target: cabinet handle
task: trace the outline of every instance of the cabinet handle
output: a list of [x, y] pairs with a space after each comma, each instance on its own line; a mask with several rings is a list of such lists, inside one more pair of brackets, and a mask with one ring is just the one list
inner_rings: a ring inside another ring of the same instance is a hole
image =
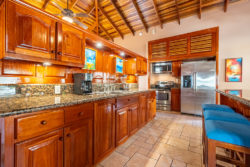
[[54, 54], [55, 52], [55, 50], [51, 50], [51, 53]]
[[58, 52], [58, 55], [62, 55], [62, 52]]
[[71, 134], [69, 133], [65, 136], [70, 137], [71, 137]]
[[46, 125], [47, 123], [47, 121], [43, 120], [41, 122], [42, 125]]
[[63, 137], [59, 137], [59, 140], [62, 141], [63, 141]]

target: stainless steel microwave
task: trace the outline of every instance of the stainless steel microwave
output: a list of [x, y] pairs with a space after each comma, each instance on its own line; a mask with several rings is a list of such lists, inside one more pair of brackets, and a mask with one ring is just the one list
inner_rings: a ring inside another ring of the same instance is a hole
[[156, 63], [152, 63], [152, 73], [155, 74], [161, 74], [168, 73], [172, 72], [172, 63], [170, 62], [154, 62]]

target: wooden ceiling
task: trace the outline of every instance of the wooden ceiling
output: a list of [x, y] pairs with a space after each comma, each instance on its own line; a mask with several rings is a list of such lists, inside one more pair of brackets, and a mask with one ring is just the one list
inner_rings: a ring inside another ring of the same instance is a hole
[[[196, 15], [200, 20], [202, 17], [202, 13], [203, 11], [215, 8], [220, 8], [226, 12], [229, 4], [241, 0], [69, 0], [69, 8], [77, 13], [82, 12], [87, 13], [89, 17], [79, 18], [85, 25], [87, 25], [89, 30], [107, 39], [112, 40], [116, 37], [124, 38], [124, 35], [130, 33], [134, 34], [135, 32], [143, 29], [148, 33], [148, 28], [154, 26], [158, 25], [162, 27], [163, 23], [171, 22], [172, 21], [176, 21], [181, 25], [181, 19], [192, 15]], [[52, 1], [56, 2], [58, 4], [64, 8], [66, 8], [67, 0], [24, 0], [25, 1], [30, 3], [53, 14], [59, 14], [60, 10], [53, 5]]]

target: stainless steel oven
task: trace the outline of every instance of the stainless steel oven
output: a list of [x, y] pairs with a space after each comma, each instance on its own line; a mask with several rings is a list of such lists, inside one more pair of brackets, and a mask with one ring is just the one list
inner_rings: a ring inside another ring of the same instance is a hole
[[171, 109], [171, 91], [169, 90], [162, 90], [158, 89], [157, 91], [156, 89], [156, 96], [157, 110], [165, 110], [170, 111]]

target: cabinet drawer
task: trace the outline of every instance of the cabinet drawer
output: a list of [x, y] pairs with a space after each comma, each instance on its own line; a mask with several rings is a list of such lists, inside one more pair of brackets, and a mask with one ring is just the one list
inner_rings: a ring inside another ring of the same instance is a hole
[[117, 99], [117, 107], [118, 109], [131, 104], [136, 103], [138, 102], [139, 96], [137, 95], [135, 96], [129, 96], [121, 97]]
[[58, 110], [49, 110], [47, 113], [46, 111], [42, 113], [16, 118], [15, 119], [15, 138], [19, 140], [19, 141], [40, 135], [43, 133], [61, 126], [64, 124], [64, 110], [60, 109], [56, 109]]
[[67, 123], [80, 120], [83, 119], [89, 118], [93, 118], [93, 114], [94, 110], [93, 103], [86, 103], [84, 104], [76, 105], [65, 108], [65, 122]]

